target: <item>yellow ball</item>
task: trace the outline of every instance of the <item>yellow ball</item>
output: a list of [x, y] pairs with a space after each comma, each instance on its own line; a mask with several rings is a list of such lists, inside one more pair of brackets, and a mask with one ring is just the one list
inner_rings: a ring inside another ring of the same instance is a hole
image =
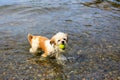
[[59, 48], [64, 49], [65, 47], [65, 45], [61, 44], [60, 43]]

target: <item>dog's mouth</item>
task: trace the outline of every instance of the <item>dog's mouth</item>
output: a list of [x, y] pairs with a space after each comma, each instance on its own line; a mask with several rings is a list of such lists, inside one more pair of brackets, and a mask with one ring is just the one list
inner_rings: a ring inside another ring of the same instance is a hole
[[65, 48], [62, 48], [62, 50], [65, 50]]
[[64, 44], [60, 44], [59, 47], [61, 50], [65, 50], [66, 49], [66, 45]]

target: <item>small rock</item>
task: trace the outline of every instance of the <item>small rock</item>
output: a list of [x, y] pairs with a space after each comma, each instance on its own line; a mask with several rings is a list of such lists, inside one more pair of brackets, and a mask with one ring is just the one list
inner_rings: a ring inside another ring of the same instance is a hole
[[116, 78], [118, 79], [119, 80], [120, 80], [120, 76]]

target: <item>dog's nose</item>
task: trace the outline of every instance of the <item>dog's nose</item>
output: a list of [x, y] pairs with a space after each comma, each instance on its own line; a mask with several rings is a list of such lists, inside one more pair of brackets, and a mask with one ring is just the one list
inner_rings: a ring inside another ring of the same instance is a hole
[[63, 42], [62, 40], [62, 44], [65, 44], [64, 40]]

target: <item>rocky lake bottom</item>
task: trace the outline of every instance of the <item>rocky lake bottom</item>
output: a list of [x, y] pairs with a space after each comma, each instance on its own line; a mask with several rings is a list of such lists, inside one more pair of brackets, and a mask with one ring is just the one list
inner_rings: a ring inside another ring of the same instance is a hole
[[[13, 1], [7, 0], [1, 0], [0, 3], [0, 80], [120, 80], [120, 2], [116, 0], [87, 0], [49, 0], [22, 0], [18, 1], [12, 0]], [[29, 33], [37, 35], [42, 35], [51, 38], [55, 34], [60, 31], [64, 32], [68, 34], [69, 40], [68, 47], [64, 55], [69, 59], [67, 61], [63, 61], [60, 63], [57, 62], [56, 59], [41, 59], [40, 56], [34, 56], [31, 54], [29, 52], [30, 45], [27, 39], [27, 34]]]

